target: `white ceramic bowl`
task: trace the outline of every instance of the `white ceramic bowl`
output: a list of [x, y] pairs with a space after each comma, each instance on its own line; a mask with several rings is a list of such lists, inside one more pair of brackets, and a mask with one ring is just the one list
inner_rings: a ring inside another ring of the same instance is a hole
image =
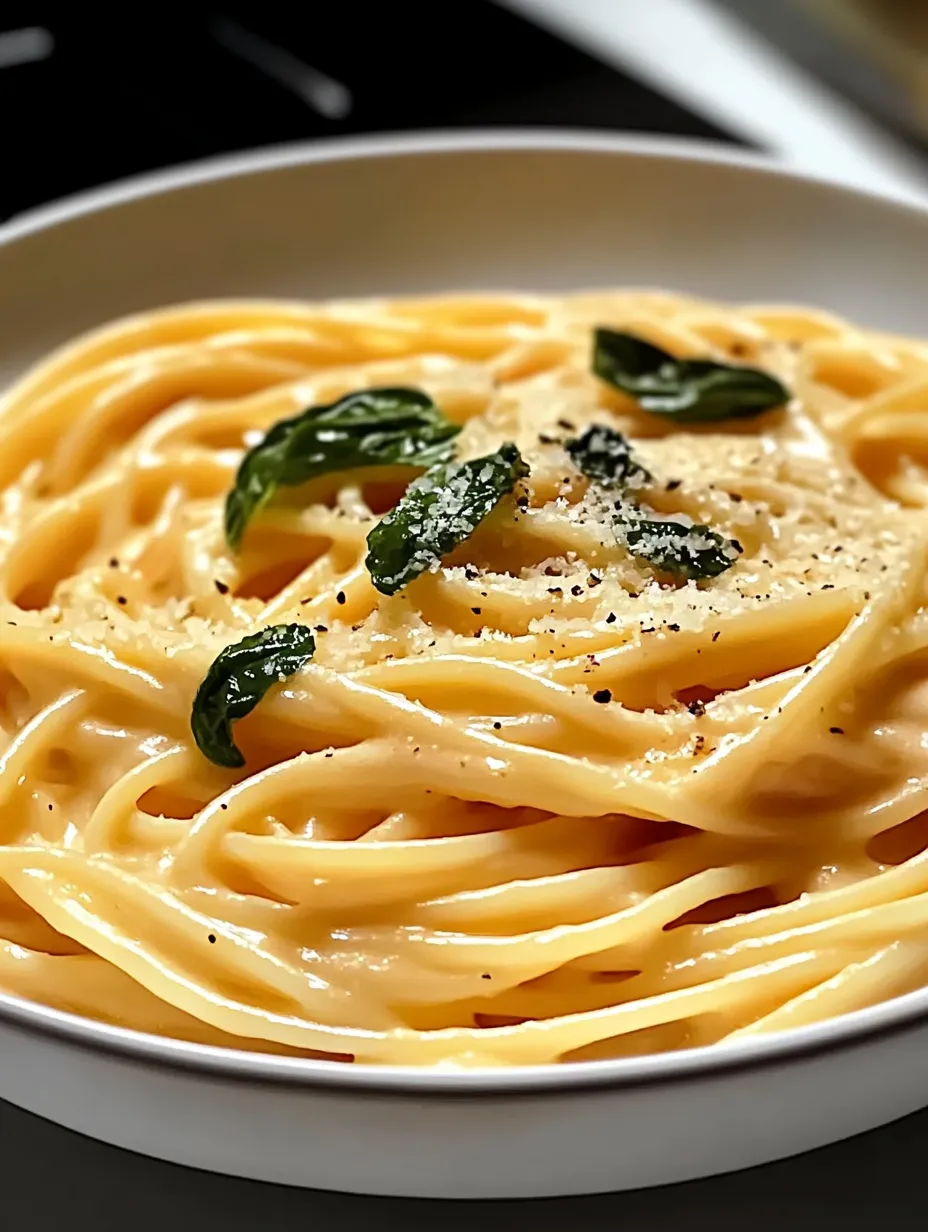
[[[568, 134], [495, 133], [337, 142], [245, 155], [145, 178], [56, 205], [0, 228], [0, 381], [76, 332], [123, 313], [183, 299], [225, 295], [338, 296], [461, 288], [556, 289], [627, 284], [672, 287], [723, 298], [817, 303], [878, 327], [928, 334], [928, 211], [773, 170], [758, 159], [679, 143]], [[368, 1193], [463, 1197], [540, 1196], [638, 1187], [731, 1170], [802, 1151], [884, 1123], [928, 1104], [928, 996], [928, 990], [829, 1023], [735, 1046], [583, 1065], [460, 1073], [353, 1067], [232, 1052], [134, 1034], [0, 995], [0, 1096], [33, 1112], [108, 1142], [200, 1168], [300, 1185]]]

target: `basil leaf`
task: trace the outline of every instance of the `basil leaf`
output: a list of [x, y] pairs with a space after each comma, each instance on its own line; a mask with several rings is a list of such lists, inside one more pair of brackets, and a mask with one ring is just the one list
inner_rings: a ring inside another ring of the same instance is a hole
[[231, 548], [237, 548], [248, 523], [280, 486], [296, 486], [322, 474], [368, 466], [401, 465], [425, 468], [452, 457], [452, 440], [461, 429], [450, 421], [424, 392], [409, 388], [375, 388], [352, 393], [331, 404], [311, 408], [294, 417], [279, 421], [243, 458], [225, 505], [225, 534]]
[[[681, 578], [696, 579], [714, 577], [730, 568], [742, 551], [741, 546], [703, 524], [687, 524], [676, 520], [651, 518], [626, 495], [615, 501], [614, 523], [617, 533], [632, 554], [646, 561], [659, 571]], [[633, 488], [652, 480], [650, 473], [634, 459], [629, 442], [622, 434], [605, 425], [592, 425], [582, 436], [568, 442], [565, 447], [579, 470], [599, 487], [609, 490]]]
[[388, 512], [367, 537], [369, 550], [365, 563], [377, 590], [386, 595], [394, 594], [422, 573], [436, 565], [442, 557], [468, 538], [480, 523], [529, 470], [515, 444], [505, 443], [496, 453], [470, 461], [435, 466], [411, 484], [395, 508]]
[[606, 488], [633, 486], [649, 482], [652, 478], [648, 471], [633, 458], [629, 442], [622, 434], [605, 425], [592, 425], [578, 438], [568, 441], [565, 447], [576, 467], [588, 478]]
[[593, 371], [597, 376], [634, 399], [644, 411], [665, 416], [681, 423], [708, 422], [755, 416], [769, 409], [783, 405], [790, 399], [789, 391], [775, 378], [762, 370], [705, 359], [680, 359], [632, 334], [601, 328], [594, 332]]
[[687, 525], [678, 521], [663, 519], [650, 519], [633, 507], [620, 513], [618, 525], [629, 551], [658, 570], [683, 579], [704, 579], [717, 576], [731, 568], [743, 550], [737, 541], [728, 539], [704, 524]]
[[315, 643], [311, 629], [299, 624], [271, 626], [224, 649], [212, 663], [196, 694], [191, 713], [191, 728], [198, 747], [208, 759], [220, 766], [237, 768], [245, 765], [245, 759], [232, 739], [231, 724], [250, 713], [273, 684], [299, 670], [314, 655]]

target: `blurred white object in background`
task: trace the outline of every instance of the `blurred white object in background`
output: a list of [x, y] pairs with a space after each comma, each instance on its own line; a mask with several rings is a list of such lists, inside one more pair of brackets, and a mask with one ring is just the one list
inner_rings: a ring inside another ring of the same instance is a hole
[[810, 173], [902, 198], [928, 200], [928, 169], [923, 161], [861, 112], [822, 85], [733, 16], [705, 0], [497, 0], [501, 4], [626, 71], [736, 135]]
[[12, 67], [45, 59], [51, 55], [54, 48], [54, 41], [50, 32], [42, 27], [28, 27], [0, 33], [0, 69]]

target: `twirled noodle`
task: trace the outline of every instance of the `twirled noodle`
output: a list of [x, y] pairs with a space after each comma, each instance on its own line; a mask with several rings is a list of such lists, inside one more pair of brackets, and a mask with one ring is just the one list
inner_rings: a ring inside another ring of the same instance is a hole
[[[928, 345], [865, 331], [806, 308], [725, 307], [669, 294], [625, 292], [555, 298], [494, 296], [308, 305], [254, 301], [191, 305], [147, 313], [83, 337], [29, 372], [0, 403], [0, 986], [7, 992], [141, 1030], [230, 1046], [368, 1062], [469, 1066], [576, 1060], [694, 1046], [813, 1022], [907, 992], [928, 978]], [[366, 535], [403, 489], [391, 470], [346, 471], [282, 493], [250, 526], [239, 554], [226, 547], [221, 510], [242, 455], [277, 420], [360, 389], [389, 385], [422, 388], [456, 424], [464, 459], [513, 440], [531, 466], [527, 508], [504, 505], [438, 568], [391, 598], [377, 592], [364, 565]], [[744, 547], [736, 566], [708, 583], [663, 584], [594, 516], [589, 488], [562, 445], [593, 422], [624, 431], [651, 475], [650, 507], [712, 525]], [[787, 411], [688, 428], [648, 413], [589, 372], [592, 327], [629, 330], [676, 354], [752, 363], [778, 376], [795, 394]], [[263, 627], [291, 620], [316, 628], [316, 656], [236, 727], [244, 769], [213, 766], [195, 746], [189, 724], [192, 697], [218, 651]]]

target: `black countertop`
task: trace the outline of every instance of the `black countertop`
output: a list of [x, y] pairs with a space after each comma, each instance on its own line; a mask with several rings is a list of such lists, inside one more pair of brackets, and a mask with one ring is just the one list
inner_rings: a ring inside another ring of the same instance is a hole
[[201, 3], [118, 6], [46, 4], [39, 0], [4, 0], [0, 7], [0, 113], [4, 118], [0, 219], [44, 202], [129, 175], [226, 152], [284, 142], [361, 133], [495, 125], [587, 127], [733, 140], [718, 128], [637, 81], [486, 0], [390, 0], [390, 4], [321, 0]]

